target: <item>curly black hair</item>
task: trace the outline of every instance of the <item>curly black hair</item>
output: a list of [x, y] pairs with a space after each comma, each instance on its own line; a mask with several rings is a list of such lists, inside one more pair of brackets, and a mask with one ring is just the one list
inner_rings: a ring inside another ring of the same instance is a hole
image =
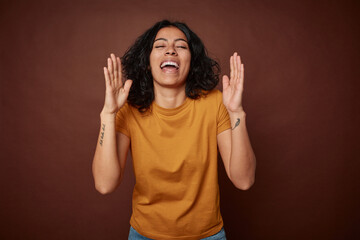
[[175, 27], [182, 31], [186, 36], [191, 54], [191, 61], [189, 73], [186, 80], [185, 92], [187, 97], [194, 99], [196, 99], [207, 94], [207, 92], [215, 88], [219, 81], [220, 66], [216, 61], [208, 56], [207, 51], [201, 40], [185, 23], [177, 22], [171, 22], [167, 20], [163, 20], [158, 22], [136, 39], [135, 43], [129, 48], [121, 59], [123, 69], [123, 73], [127, 79], [132, 79], [133, 81], [128, 97], [128, 103], [143, 113], [150, 109], [151, 104], [155, 97], [154, 92], [153, 79], [150, 67], [150, 56], [155, 38], [159, 30], [165, 27]]

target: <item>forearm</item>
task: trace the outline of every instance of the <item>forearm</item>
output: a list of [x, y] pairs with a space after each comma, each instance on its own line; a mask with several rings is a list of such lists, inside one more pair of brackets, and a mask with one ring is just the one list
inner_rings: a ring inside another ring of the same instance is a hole
[[247, 189], [254, 183], [255, 177], [256, 160], [255, 155], [251, 146], [250, 140], [247, 132], [246, 125], [246, 115], [244, 111], [234, 113], [229, 113], [230, 118], [231, 122], [231, 146], [230, 169], [230, 177], [234, 184], [238, 186], [243, 189]]
[[102, 112], [100, 115], [101, 122], [98, 140], [92, 166], [93, 174], [95, 183], [95, 187], [99, 192], [103, 193], [107, 193], [113, 191], [117, 186], [120, 182], [121, 178], [121, 168], [118, 157], [117, 152], [116, 146], [115, 115], [103, 114]]

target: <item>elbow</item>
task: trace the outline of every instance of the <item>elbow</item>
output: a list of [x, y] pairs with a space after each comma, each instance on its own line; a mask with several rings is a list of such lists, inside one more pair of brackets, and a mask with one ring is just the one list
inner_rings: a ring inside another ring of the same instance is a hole
[[108, 177], [110, 176], [104, 176], [104, 174], [99, 174], [99, 173], [94, 171], [93, 175], [94, 177], [94, 184], [95, 188], [100, 194], [105, 195], [109, 194], [115, 191], [116, 189], [120, 184], [122, 180], [122, 176], [120, 173], [120, 176]]
[[116, 181], [106, 182], [96, 182], [95, 180], [95, 189], [100, 193], [103, 195], [107, 195], [108, 194], [113, 193], [120, 184], [122, 179], [121, 178]]
[[254, 155], [251, 161], [254, 164], [252, 164], [247, 168], [249, 169], [241, 174], [238, 174], [230, 178], [235, 187], [241, 190], [249, 190], [254, 184], [255, 180], [255, 176], [256, 160]]
[[254, 184], [255, 180], [254, 178], [249, 178], [249, 179], [233, 180], [232, 182], [237, 189], [242, 190], [249, 190], [253, 184]]
[[103, 195], [106, 195], [112, 193], [114, 190], [110, 188], [102, 186], [95, 185], [95, 189], [100, 193]]
[[116, 189], [107, 187], [100, 185], [95, 185], [95, 189], [100, 193], [103, 195], [106, 195], [111, 193], [115, 191], [114, 190]]

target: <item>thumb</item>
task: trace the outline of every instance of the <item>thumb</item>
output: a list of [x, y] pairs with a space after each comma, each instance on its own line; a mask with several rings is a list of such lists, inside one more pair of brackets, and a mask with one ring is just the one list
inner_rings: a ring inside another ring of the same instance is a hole
[[222, 81], [223, 85], [223, 89], [224, 89], [228, 88], [229, 84], [229, 79], [227, 75], [224, 75]]
[[128, 93], [131, 87], [133, 81], [129, 79], [125, 81], [124, 87], [123, 87], [126, 93]]

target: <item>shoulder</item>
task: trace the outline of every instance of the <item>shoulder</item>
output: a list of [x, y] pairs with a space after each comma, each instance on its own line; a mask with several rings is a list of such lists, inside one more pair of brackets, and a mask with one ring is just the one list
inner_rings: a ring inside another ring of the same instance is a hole
[[147, 117], [151, 115], [151, 110], [146, 111], [144, 112], [140, 112], [137, 107], [132, 106], [129, 102], [126, 102], [120, 109], [117, 113], [118, 118], [119, 117], [122, 117], [127, 119], [130, 121], [134, 120], [135, 119], [141, 119], [145, 117]]
[[207, 112], [207, 113], [211, 112], [216, 113], [218, 112], [222, 104], [222, 93], [221, 91], [217, 89], [213, 89], [204, 93], [199, 99], [194, 100], [195, 106], [201, 111]]
[[127, 101], [118, 111], [117, 114], [117, 116], [122, 117], [120, 116], [125, 117], [125, 116], [128, 117], [135, 114], [133, 113], [136, 113], [137, 109], [129, 104]]
[[127, 102], [118, 110], [117, 115], [119, 115], [127, 113], [129, 111], [129, 107], [130, 107], [128, 103]]
[[208, 91], [204, 97], [203, 97], [205, 101], [210, 102], [217, 105], [221, 103], [222, 101], [222, 92], [218, 89], [214, 89], [209, 91]]

